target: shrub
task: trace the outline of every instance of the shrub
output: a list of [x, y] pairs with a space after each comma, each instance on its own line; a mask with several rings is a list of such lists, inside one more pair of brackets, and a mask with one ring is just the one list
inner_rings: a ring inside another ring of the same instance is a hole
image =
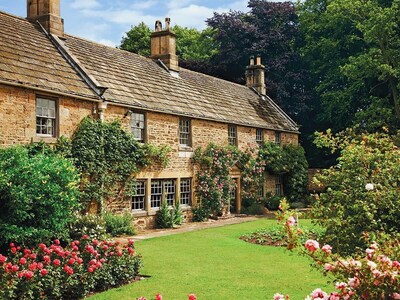
[[135, 254], [134, 246], [131, 240], [128, 245], [121, 246], [118, 242], [108, 241], [89, 240], [86, 236], [79, 240], [74, 241], [67, 247], [61, 247], [58, 239], [48, 247], [41, 242], [36, 249], [22, 248], [11, 243], [8, 257], [0, 255], [0, 299], [8, 300], [21, 299], [27, 300], [34, 299], [80, 299], [92, 292], [106, 289], [130, 282], [137, 276], [142, 265], [141, 257]]
[[159, 210], [156, 215], [156, 224], [158, 228], [172, 228], [182, 224], [183, 222], [183, 217], [178, 200], [173, 208], [169, 208], [169, 207], [166, 201], [163, 201], [161, 205]]
[[209, 217], [210, 214], [208, 209], [205, 208], [200, 205], [196, 207], [193, 207], [192, 210], [193, 216], [192, 221], [195, 222], [201, 222], [206, 221]]
[[30, 245], [40, 242], [47, 242], [56, 236], [68, 238], [68, 225], [74, 218], [75, 212], [79, 209], [78, 200], [79, 196], [78, 179], [78, 173], [70, 161], [59, 156], [53, 155], [44, 155], [39, 151], [32, 151], [20, 146], [0, 149], [0, 249], [11, 242]]
[[107, 238], [106, 224], [104, 219], [99, 215], [93, 214], [89, 214], [83, 215], [79, 214], [74, 222], [70, 224], [70, 238], [73, 240], [80, 239], [84, 236], [86, 236], [90, 239], [95, 239], [102, 240]]
[[106, 230], [111, 236], [126, 235], [134, 235], [135, 233], [135, 229], [133, 223], [133, 217], [130, 213], [126, 212], [123, 214], [113, 214], [108, 212], [104, 214], [104, 218]]
[[340, 151], [340, 156], [337, 165], [317, 176], [317, 181], [325, 186], [326, 190], [316, 200], [313, 207], [313, 214], [316, 218], [316, 222], [326, 228], [327, 230], [322, 242], [331, 244], [335, 250], [343, 254], [351, 254], [358, 248], [364, 249], [368, 246], [363, 238], [363, 234], [367, 233], [373, 236], [378, 232], [395, 233], [399, 231], [400, 207], [400, 190], [398, 186], [400, 175], [400, 149], [394, 145], [392, 138], [385, 134], [364, 134], [357, 136], [350, 131], [334, 136], [329, 131], [325, 134], [319, 134], [316, 141], [319, 146], [328, 146], [333, 151]]
[[268, 209], [273, 210], [278, 210], [280, 202], [281, 202], [282, 198], [281, 196], [275, 195], [268, 198], [267, 199], [266, 204]]

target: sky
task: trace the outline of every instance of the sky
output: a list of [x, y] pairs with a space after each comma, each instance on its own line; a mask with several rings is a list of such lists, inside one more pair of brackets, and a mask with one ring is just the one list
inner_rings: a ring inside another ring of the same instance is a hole
[[[177, 24], [184, 27], [191, 27], [199, 29], [205, 28], [205, 20], [213, 16], [213, 12], [228, 12], [229, 10], [248, 11], [247, 4], [249, 0], [138, 0], [61, 0], [61, 16], [64, 20], [65, 28], [65, 32], [77, 36], [111, 46], [118, 46], [124, 34], [133, 26], [143, 21], [151, 28], [153, 29], [156, 20], [164, 20], [166, 16], [171, 18], [171, 25]], [[22, 17], [26, 17], [26, 0], [0, 0], [0, 10]]]

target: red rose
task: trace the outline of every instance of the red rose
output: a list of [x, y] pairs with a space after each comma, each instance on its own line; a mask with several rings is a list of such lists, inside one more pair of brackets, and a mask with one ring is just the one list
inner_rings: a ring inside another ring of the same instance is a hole
[[7, 257], [4, 256], [0, 254], [0, 264], [4, 264], [7, 260]]
[[19, 262], [21, 265], [25, 265], [27, 262], [26, 257], [25, 259], [24, 257], [20, 259]]
[[58, 266], [60, 266], [61, 263], [60, 260], [56, 259], [53, 260], [53, 265]]
[[42, 269], [40, 272], [41, 276], [44, 276], [48, 274], [48, 270], [46, 269]]

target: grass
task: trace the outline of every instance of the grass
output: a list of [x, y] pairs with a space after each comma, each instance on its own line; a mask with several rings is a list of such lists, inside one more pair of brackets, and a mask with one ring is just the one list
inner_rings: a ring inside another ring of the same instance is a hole
[[143, 255], [145, 266], [141, 274], [150, 275], [148, 279], [92, 296], [90, 300], [112, 299], [125, 300], [145, 296], [148, 300], [153, 299], [156, 293], [160, 292], [165, 300], [174, 300], [187, 299], [188, 293], [195, 293], [199, 300], [244, 299], [273, 299], [274, 293], [279, 292], [291, 295], [291, 299], [302, 299], [314, 289], [318, 287], [327, 290], [333, 289], [319, 272], [311, 268], [309, 260], [283, 248], [256, 245], [247, 243], [239, 239], [241, 235], [251, 232], [263, 227], [276, 225], [274, 220], [261, 219], [257, 221], [161, 237], [137, 242], [136, 247], [137, 251]]

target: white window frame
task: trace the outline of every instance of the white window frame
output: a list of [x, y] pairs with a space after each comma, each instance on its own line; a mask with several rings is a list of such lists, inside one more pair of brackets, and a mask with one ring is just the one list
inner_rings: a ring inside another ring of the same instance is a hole
[[256, 131], [256, 140], [257, 144], [261, 146], [263, 144], [264, 140], [264, 134], [263, 129], [257, 128]]
[[275, 132], [275, 144], [280, 146], [281, 144], [281, 132]]
[[[46, 137], [57, 137], [57, 100], [53, 98], [49, 98], [41, 96], [37, 96], [35, 105], [36, 117], [36, 135]], [[50, 127], [51, 129], [51, 134], [46, 133]], [[47, 102], [47, 106], [43, 105], [39, 106], [39, 103], [43, 104]], [[49, 106], [51, 102], [53, 105]], [[47, 123], [48, 124], [44, 124], [44, 122]]]
[[180, 205], [183, 206], [191, 206], [192, 190], [192, 179], [190, 178], [181, 178], [180, 183]]
[[[146, 134], [146, 114], [142, 112], [139, 112], [131, 111], [130, 118], [130, 122], [131, 132], [135, 139], [139, 142], [143, 143], [145, 142]], [[138, 136], [138, 133], [140, 133], [140, 136]]]
[[[143, 211], [145, 210], [146, 202], [146, 180], [137, 180], [136, 183], [135, 195], [132, 198], [132, 210], [135, 211]], [[138, 183], [139, 184], [141, 185], [139, 189], [138, 187]]]
[[236, 146], [237, 146], [238, 142], [237, 133], [237, 126], [235, 125], [228, 125], [228, 141], [229, 145]]
[[183, 147], [191, 147], [192, 144], [191, 139], [191, 120], [187, 118], [180, 118], [179, 121], [179, 145]]

